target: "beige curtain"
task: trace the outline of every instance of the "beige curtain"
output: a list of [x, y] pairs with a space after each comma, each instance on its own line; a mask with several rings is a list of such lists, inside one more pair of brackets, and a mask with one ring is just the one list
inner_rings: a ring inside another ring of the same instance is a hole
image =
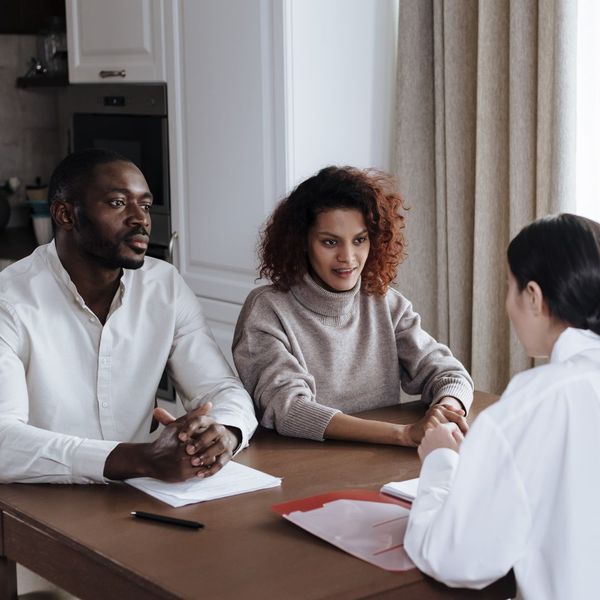
[[398, 273], [398, 288], [412, 300], [426, 327], [438, 339], [448, 344], [473, 375], [477, 389], [501, 393], [511, 375], [531, 365], [510, 329], [504, 310], [506, 278], [505, 255], [507, 244], [525, 223], [545, 214], [572, 209], [574, 201], [576, 34], [576, 2], [572, 0], [400, 0], [399, 22], [398, 83], [395, 168], [401, 191], [410, 208], [407, 221], [408, 257]]

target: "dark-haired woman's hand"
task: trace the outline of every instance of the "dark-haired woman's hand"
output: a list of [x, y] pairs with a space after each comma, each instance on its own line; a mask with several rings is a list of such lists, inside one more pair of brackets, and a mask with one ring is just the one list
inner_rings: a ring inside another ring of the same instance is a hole
[[463, 434], [454, 423], [449, 423], [435, 428], [429, 429], [425, 432], [423, 439], [418, 448], [418, 453], [422, 463], [432, 451], [441, 448], [447, 448], [457, 452], [464, 438]]
[[438, 401], [435, 405], [440, 405], [448, 408], [456, 412], [462, 416], [466, 416], [466, 411], [465, 413], [464, 407], [460, 401], [455, 398], [451, 396], [445, 396]]
[[428, 409], [424, 416], [420, 420], [413, 424], [408, 426], [408, 433], [413, 445], [418, 446], [423, 438], [426, 430], [433, 428], [445, 423], [455, 423], [463, 434], [466, 434], [468, 430], [468, 425], [464, 416], [458, 412], [455, 408], [446, 406], [442, 403], [438, 403]]

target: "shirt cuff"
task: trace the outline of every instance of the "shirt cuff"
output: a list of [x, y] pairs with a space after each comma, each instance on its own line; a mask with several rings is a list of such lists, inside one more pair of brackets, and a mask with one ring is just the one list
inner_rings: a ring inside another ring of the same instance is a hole
[[110, 480], [104, 477], [104, 469], [106, 460], [108, 456], [120, 442], [102, 440], [84, 439], [82, 443], [78, 446], [73, 458], [72, 469], [73, 476], [77, 478], [88, 479], [90, 483], [108, 483]]
[[458, 466], [459, 460], [459, 454], [453, 450], [446, 448], [439, 448], [429, 453], [423, 462], [419, 478], [418, 495], [420, 491], [435, 487], [440, 489], [449, 490], [453, 481], [455, 472]]

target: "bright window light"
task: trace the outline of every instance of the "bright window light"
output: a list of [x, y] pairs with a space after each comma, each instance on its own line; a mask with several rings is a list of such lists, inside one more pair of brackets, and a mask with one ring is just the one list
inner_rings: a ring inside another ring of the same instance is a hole
[[600, 34], [600, 2], [596, 0], [578, 0], [577, 78], [577, 135], [576, 158], [576, 207], [577, 213], [600, 222]]

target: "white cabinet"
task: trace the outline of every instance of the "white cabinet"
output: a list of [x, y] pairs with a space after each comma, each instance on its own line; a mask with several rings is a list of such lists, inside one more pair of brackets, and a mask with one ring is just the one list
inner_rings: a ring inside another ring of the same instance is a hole
[[164, 0], [66, 0], [68, 57], [69, 61], [69, 78], [71, 83], [96, 82], [150, 82], [165, 81]]
[[255, 248], [261, 225], [286, 189], [283, 109], [282, 36], [275, 23], [279, 1], [235, 0], [220, 2], [201, 0], [182, 0], [168, 5], [166, 22], [167, 64], [171, 185], [174, 212], [172, 222], [179, 235], [175, 260], [184, 278], [201, 299], [211, 331], [230, 362], [233, 331], [242, 303], [255, 284], [257, 260]]
[[199, 296], [240, 305], [254, 285], [256, 274], [256, 242], [260, 226], [286, 188], [285, 171], [280, 161], [284, 158], [282, 76], [275, 63], [282, 50], [273, 22], [275, 3], [253, 0], [230, 0], [223, 2], [185, 0], [175, 3], [171, 28], [174, 53], [168, 52], [168, 83], [171, 175], [173, 203], [177, 208], [172, 220], [179, 234], [178, 265], [185, 279]]

